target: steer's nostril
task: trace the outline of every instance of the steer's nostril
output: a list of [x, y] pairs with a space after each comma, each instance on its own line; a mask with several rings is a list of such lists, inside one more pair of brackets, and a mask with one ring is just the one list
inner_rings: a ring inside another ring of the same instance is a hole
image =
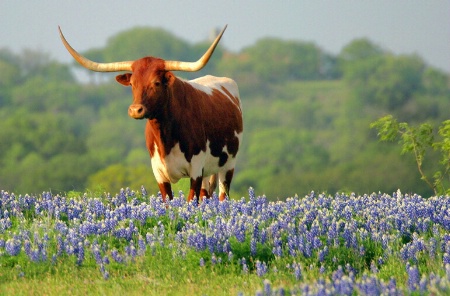
[[141, 104], [134, 104], [130, 106], [128, 112], [130, 117], [137, 119], [142, 119], [145, 115], [146, 111], [145, 107]]

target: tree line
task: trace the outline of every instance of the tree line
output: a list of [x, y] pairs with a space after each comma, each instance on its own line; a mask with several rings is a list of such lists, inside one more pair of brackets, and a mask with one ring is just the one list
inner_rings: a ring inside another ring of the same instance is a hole
[[[197, 73], [175, 73], [188, 80], [206, 74], [232, 77], [239, 85], [244, 109], [245, 133], [232, 190], [233, 196], [240, 197], [251, 186], [273, 199], [312, 191], [352, 191], [361, 193], [376, 191], [390, 192], [399, 189], [429, 195], [434, 193], [421, 180], [413, 160], [400, 155], [400, 148], [393, 143], [379, 143], [376, 132], [369, 124], [387, 113], [412, 124], [426, 122], [436, 126], [449, 117], [450, 103], [449, 75], [428, 65], [418, 55], [395, 55], [367, 39], [357, 39], [345, 46], [338, 55], [330, 55], [313, 43], [265, 38], [238, 52], [232, 52], [219, 46], [206, 68]], [[44, 52], [26, 50], [17, 54], [5, 48], [0, 50], [0, 189], [21, 193], [58, 192], [93, 190], [116, 192], [122, 187], [139, 188], [143, 184], [149, 192], [157, 192], [144, 139], [144, 122], [128, 118], [127, 109], [131, 101], [131, 92], [114, 81], [112, 75], [79, 70], [87, 79], [83, 83], [77, 80], [73, 71], [78, 65], [57, 62]], [[136, 59], [148, 55], [174, 60], [195, 61], [209, 45], [208, 41], [192, 44], [162, 29], [140, 27], [128, 30], [111, 37], [104, 48], [91, 49], [81, 54], [100, 62]], [[439, 162], [439, 156], [430, 151], [428, 160], [423, 169], [432, 171], [434, 163]], [[187, 190], [185, 181], [175, 189]]]

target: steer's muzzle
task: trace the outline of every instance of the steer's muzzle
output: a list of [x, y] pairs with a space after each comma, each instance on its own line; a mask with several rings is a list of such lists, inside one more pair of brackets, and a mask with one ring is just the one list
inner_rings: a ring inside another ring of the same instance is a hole
[[128, 112], [129, 116], [135, 119], [142, 119], [145, 117], [146, 109], [144, 105], [140, 104], [133, 104], [129, 106]]

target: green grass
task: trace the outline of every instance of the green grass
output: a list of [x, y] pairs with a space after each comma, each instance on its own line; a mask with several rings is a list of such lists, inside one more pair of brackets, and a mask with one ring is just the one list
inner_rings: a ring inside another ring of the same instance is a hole
[[[16, 266], [12, 267], [13, 262], [2, 262], [0, 268], [0, 295], [122, 295], [190, 295], [237, 295], [240, 291], [246, 295], [253, 294], [258, 288], [262, 287], [262, 279], [253, 273], [243, 274], [240, 267], [233, 263], [213, 265], [208, 260], [203, 268], [198, 265], [202, 254], [191, 251], [187, 254], [185, 259], [174, 257], [172, 251], [164, 248], [157, 248], [155, 255], [149, 254], [142, 257], [136, 257], [135, 261], [124, 265], [111, 262], [107, 267], [110, 273], [109, 279], [105, 280], [93, 260], [85, 260], [81, 266], [76, 266], [73, 259], [66, 257], [55, 264], [47, 263], [30, 263], [23, 254], [17, 258], [12, 258]], [[272, 278], [274, 284], [285, 285], [292, 281], [288, 275], [282, 273], [282, 277]]]

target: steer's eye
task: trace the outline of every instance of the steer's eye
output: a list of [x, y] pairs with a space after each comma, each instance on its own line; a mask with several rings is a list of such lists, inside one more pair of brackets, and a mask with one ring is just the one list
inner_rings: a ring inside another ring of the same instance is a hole
[[158, 80], [154, 82], [154, 85], [157, 87], [159, 87], [161, 84], [162, 83]]

